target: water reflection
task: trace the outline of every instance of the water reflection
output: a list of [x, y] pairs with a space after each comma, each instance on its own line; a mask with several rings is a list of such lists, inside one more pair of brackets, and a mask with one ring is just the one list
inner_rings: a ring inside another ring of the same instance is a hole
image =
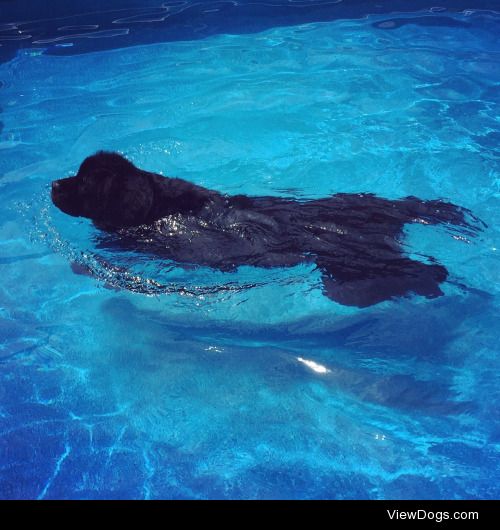
[[[305, 0], [275, 0], [267, 2], [256, 2], [248, 0], [200, 2], [196, 0], [173, 1], [147, 0], [108, 0], [104, 11], [102, 2], [96, 0], [68, 2], [53, 0], [48, 10], [45, 3], [34, 3], [28, 0], [3, 3], [0, 15], [0, 61], [10, 60], [21, 46], [43, 44], [48, 45], [46, 53], [61, 55], [76, 54], [135, 45], [167, 41], [199, 39], [222, 33], [236, 34], [260, 32], [273, 27], [297, 25], [341, 19], [363, 18], [368, 15], [422, 10], [422, 17], [389, 19], [376, 24], [380, 29], [394, 29], [404, 24], [417, 24], [431, 26], [469, 26], [470, 22], [460, 21], [444, 14], [462, 12], [470, 8], [471, 0], [444, 0], [440, 2], [440, 10], [436, 11], [430, 0], [414, 0], [410, 5], [404, 0], [381, 0], [376, 3], [369, 3], [359, 0], [316, 0], [312, 2]], [[475, 0], [474, 11], [495, 8], [491, 0]], [[54, 44], [62, 40], [73, 45], [61, 46]], [[468, 15], [473, 13], [470, 9], [464, 13]]]

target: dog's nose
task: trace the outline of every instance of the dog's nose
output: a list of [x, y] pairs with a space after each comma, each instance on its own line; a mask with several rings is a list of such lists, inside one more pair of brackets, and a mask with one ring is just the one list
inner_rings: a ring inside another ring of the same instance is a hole
[[51, 197], [53, 201], [57, 199], [59, 197], [61, 193], [61, 189], [60, 182], [56, 181], [53, 181], [51, 185]]

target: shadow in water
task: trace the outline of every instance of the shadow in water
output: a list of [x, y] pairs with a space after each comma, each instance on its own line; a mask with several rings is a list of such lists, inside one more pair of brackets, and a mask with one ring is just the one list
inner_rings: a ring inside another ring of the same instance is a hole
[[377, 307], [357, 312], [351, 315], [334, 315], [336, 305], [332, 304], [332, 314], [307, 318], [276, 325], [207, 321], [205, 317], [169, 315], [150, 309], [139, 309], [127, 298], [119, 296], [106, 300], [102, 306], [103, 313], [116, 321], [127, 324], [131, 319], [137, 322], [131, 327], [144, 329], [145, 322], [152, 335], [161, 336], [163, 331], [180, 338], [189, 337], [191, 341], [216, 342], [221, 345], [232, 344], [250, 345], [256, 344], [296, 350], [319, 351], [331, 349], [355, 353], [357, 358], [368, 356], [387, 359], [416, 358], [427, 361], [443, 362], [447, 348], [460, 334], [459, 328], [465, 324], [478, 329], [485, 327], [489, 317], [493, 318], [495, 313], [490, 294], [480, 291], [474, 291], [464, 295], [449, 295], [438, 299], [417, 304], [404, 300], [382, 308]]
[[[473, 293], [463, 297], [455, 296], [430, 302], [423, 308], [421, 304], [402, 303], [395, 307], [366, 311], [350, 316], [328, 317], [321, 321], [318, 317], [274, 326], [227, 323], [175, 316], [167, 316], [159, 311], [138, 308], [125, 297], [113, 297], [102, 304], [102, 312], [109, 320], [106, 325], [120, 340], [116, 342], [115, 363], [120, 368], [133, 371], [139, 377], [162, 372], [170, 362], [199, 367], [201, 373], [209, 373], [214, 363], [223, 364], [228, 374], [245, 372], [256, 374], [263, 381], [273, 380], [280, 391], [286, 392], [292, 386], [316, 381], [335, 394], [339, 392], [356, 400], [410, 412], [416, 410], [426, 414], [458, 414], [471, 412], [476, 405], [460, 396], [455, 386], [456, 370], [467, 363], [455, 349], [455, 340], [467, 340], [467, 329], [481, 330], [478, 314], [491, 314], [488, 296]], [[496, 340], [486, 333], [482, 337], [483, 343]], [[134, 350], [124, 349], [123, 344], [134, 344]]]

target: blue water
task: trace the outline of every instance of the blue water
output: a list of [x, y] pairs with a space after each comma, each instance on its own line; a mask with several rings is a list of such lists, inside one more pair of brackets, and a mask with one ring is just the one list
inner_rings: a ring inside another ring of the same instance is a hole
[[[498, 325], [500, 314], [500, 63], [500, 14], [491, 9], [390, 9], [380, 12], [335, 11], [336, 2], [293, 2], [273, 19], [253, 10], [233, 19], [216, 17], [224, 3], [166, 2], [174, 7], [196, 5], [199, 13], [212, 13], [200, 36], [186, 14], [183, 32], [151, 37], [167, 21], [144, 22], [134, 34], [137, 41], [120, 44], [120, 33], [68, 38], [103, 27], [60, 31], [64, 39], [43, 43], [33, 41], [55, 38], [57, 13], [36, 24], [38, 36], [16, 41], [6, 38], [24, 30], [11, 3], [6, 1], [0, 36], [6, 54], [0, 68], [0, 498], [327, 498], [331, 499], [438, 498], [499, 498], [500, 411]], [[416, 297], [391, 301], [361, 310], [338, 305], [322, 295], [319, 273], [309, 266], [269, 270], [244, 267], [232, 274], [200, 268], [184, 269], [143, 256], [99, 249], [90, 222], [62, 215], [50, 202], [49, 182], [73, 173], [85, 157], [99, 149], [118, 150], [143, 169], [178, 176], [225, 193], [267, 194], [311, 198], [339, 192], [373, 192], [385, 197], [443, 198], [471, 209], [489, 225], [476, 239], [441, 227], [407, 226], [405, 239], [409, 255], [434, 256], [451, 271], [444, 296], [432, 301]], [[85, 264], [95, 275], [75, 274], [70, 264]]]

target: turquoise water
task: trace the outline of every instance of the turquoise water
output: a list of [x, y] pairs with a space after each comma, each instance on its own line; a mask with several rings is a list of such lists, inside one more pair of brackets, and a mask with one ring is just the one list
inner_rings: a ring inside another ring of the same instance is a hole
[[[499, 415], [498, 324], [500, 301], [499, 33], [500, 15], [491, 11], [451, 13], [446, 21], [422, 19], [420, 13], [301, 24], [246, 34], [219, 34], [202, 39], [160, 43], [70, 56], [45, 55], [37, 46], [19, 50], [13, 59], [0, 64], [0, 190], [2, 201], [0, 219], [0, 498], [498, 498]], [[141, 168], [186, 179], [223, 192], [315, 198], [339, 192], [373, 192], [385, 197], [443, 198], [471, 209], [489, 225], [477, 238], [435, 227], [411, 226], [405, 231], [408, 254], [435, 257], [451, 271], [444, 297], [400, 299], [361, 310], [339, 306], [321, 294], [319, 273], [309, 266], [264, 271], [245, 266], [236, 273], [221, 273], [202, 268], [189, 270], [123, 252], [99, 249], [90, 222], [65, 216], [50, 204], [49, 182], [73, 173], [85, 157], [100, 149], [120, 151]], [[73, 273], [71, 262], [87, 264], [96, 276]], [[157, 285], [163, 286], [147, 296], [134, 291], [134, 286]]]

